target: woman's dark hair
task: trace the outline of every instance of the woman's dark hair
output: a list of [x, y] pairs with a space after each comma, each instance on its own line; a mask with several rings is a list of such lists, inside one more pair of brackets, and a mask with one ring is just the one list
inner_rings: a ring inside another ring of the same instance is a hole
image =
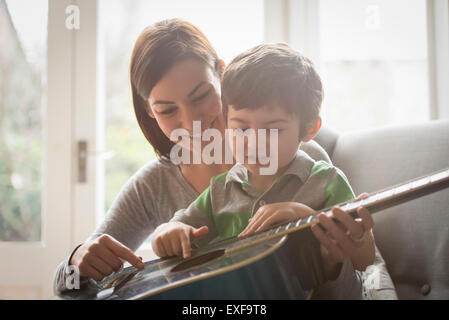
[[222, 81], [222, 99], [223, 111], [226, 121], [229, 104], [237, 110], [246, 108], [256, 109], [269, 104], [277, 105], [285, 108], [289, 113], [298, 115], [300, 120], [300, 138], [306, 134], [307, 124], [318, 117], [323, 99], [323, 90], [320, 78], [313, 64], [310, 60], [283, 43], [276, 44], [263, 44], [252, 48], [240, 54], [232, 60], [225, 70]]
[[189, 58], [197, 59], [209, 65], [217, 74], [221, 78], [223, 67], [216, 52], [207, 38], [199, 29], [189, 22], [178, 19], [172, 19], [159, 22], [144, 29], [137, 39], [131, 56], [130, 71], [130, 77], [134, 110], [140, 127], [145, 137], [153, 147], [158, 156], [169, 157], [170, 151], [174, 144], [161, 130], [156, 120], [148, 115], [149, 106], [148, 99], [153, 88], [169, 69], [176, 63]]

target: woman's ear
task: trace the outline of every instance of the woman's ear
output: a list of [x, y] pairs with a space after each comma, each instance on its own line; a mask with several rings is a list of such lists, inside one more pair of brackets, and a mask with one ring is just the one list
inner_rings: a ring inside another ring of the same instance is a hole
[[317, 118], [311, 121], [307, 124], [306, 134], [305, 135], [301, 140], [301, 141], [305, 142], [309, 141], [315, 137], [318, 133], [321, 127], [322, 123], [321, 119], [322, 118], [318, 117]]

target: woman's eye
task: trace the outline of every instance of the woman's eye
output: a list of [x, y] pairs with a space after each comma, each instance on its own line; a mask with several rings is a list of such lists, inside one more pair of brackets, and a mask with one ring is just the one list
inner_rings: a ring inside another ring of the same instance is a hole
[[202, 100], [208, 96], [212, 89], [211, 87], [210, 89], [209, 89], [204, 93], [192, 100], [194, 102], [198, 102]]
[[168, 109], [157, 113], [164, 115], [168, 115], [172, 113], [177, 109], [175, 108], [170, 108], [172, 109]]

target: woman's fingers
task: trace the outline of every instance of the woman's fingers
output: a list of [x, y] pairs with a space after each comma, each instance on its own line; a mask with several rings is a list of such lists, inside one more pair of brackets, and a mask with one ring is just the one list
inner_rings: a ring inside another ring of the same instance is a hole
[[113, 273], [114, 271], [110, 265], [105, 262], [100, 258], [98, 256], [92, 255], [89, 258], [89, 264], [95, 268], [103, 277], [107, 276]]
[[362, 223], [364, 227], [365, 231], [370, 231], [374, 226], [374, 221], [369, 211], [364, 207], [359, 207], [357, 210], [357, 215], [362, 219]]
[[318, 215], [318, 220], [323, 227], [327, 230], [338, 243], [341, 248], [345, 250], [346, 249], [353, 245], [351, 241], [348, 237], [343, 230], [341, 230], [333, 220], [329, 217], [322, 213]]
[[345, 227], [347, 231], [348, 232], [344, 233], [352, 239], [359, 239], [363, 237], [365, 232], [365, 229], [363, 223], [355, 220], [348, 214], [340, 208], [336, 207], [332, 209], [333, 216]]
[[320, 227], [318, 224], [313, 224], [311, 227], [312, 231], [317, 239], [318, 239], [323, 248], [320, 250], [327, 255], [333, 260], [339, 262], [343, 262], [346, 258], [346, 257], [343, 251], [338, 247], [337, 243], [330, 238]]
[[142, 261], [135, 255], [133, 251], [116, 240], [111, 237], [107, 237], [103, 242], [106, 246], [109, 249], [119, 258], [123, 259], [128, 262], [133, 266], [139, 269], [145, 268], [144, 267], [144, 265]]
[[80, 274], [81, 276], [85, 276], [93, 279], [97, 281], [101, 281], [104, 277], [101, 273], [92, 266], [90, 265], [85, 265], [81, 268], [81, 265], [80, 267]]
[[106, 276], [111, 274], [115, 271], [119, 271], [122, 266], [122, 259], [128, 261], [137, 268], [143, 268], [144, 266], [143, 262], [128, 248], [116, 240], [111, 236], [105, 234], [84, 244], [77, 249], [72, 256], [70, 263], [78, 267], [81, 276], [86, 276], [99, 281]]
[[122, 266], [122, 261], [111, 251], [106, 247], [99, 245], [91, 248], [92, 252], [93, 252], [110, 266], [111, 266], [114, 271], [119, 271]]

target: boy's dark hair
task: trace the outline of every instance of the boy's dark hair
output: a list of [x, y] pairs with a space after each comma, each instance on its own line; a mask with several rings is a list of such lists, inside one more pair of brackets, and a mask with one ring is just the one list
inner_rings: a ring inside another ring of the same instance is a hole
[[319, 116], [323, 95], [323, 90], [321, 80], [311, 61], [285, 44], [280, 43], [276, 44], [262, 44], [240, 54], [234, 58], [225, 70], [222, 82], [222, 93], [223, 111], [226, 121], [229, 104], [237, 110], [249, 108], [256, 109], [269, 104], [283, 107], [293, 114], [299, 115], [301, 131], [300, 138], [306, 134], [306, 125]]

